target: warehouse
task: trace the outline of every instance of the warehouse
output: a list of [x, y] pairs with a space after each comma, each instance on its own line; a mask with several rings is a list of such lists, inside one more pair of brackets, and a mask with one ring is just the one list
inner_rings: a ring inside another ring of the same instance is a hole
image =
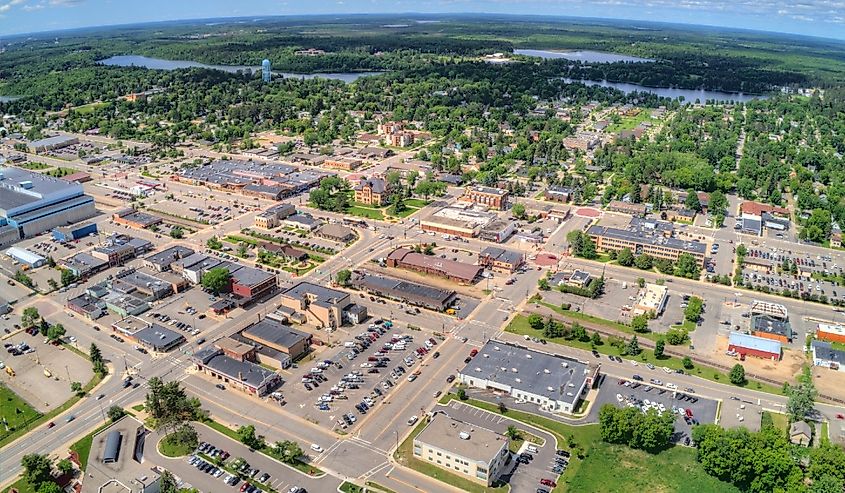
[[28, 250], [17, 247], [11, 247], [6, 251], [6, 255], [13, 259], [15, 261], [28, 266], [30, 268], [36, 268], [45, 265], [47, 261], [45, 258]]
[[460, 372], [459, 377], [461, 383], [477, 388], [504, 391], [520, 402], [535, 404], [542, 410], [547, 412], [571, 414], [576, 408], [584, 392], [593, 386], [597, 380], [600, 367], [562, 356], [533, 350], [524, 347], [495, 340], [486, 343], [477, 354]]
[[736, 332], [731, 332], [729, 338], [729, 351], [733, 351], [740, 355], [742, 360], [749, 355], [764, 359], [769, 359], [775, 361], [780, 360], [782, 353], [782, 346], [780, 341]]
[[17, 168], [7, 167], [0, 167], [0, 246], [12, 244], [22, 239], [32, 237], [59, 226], [64, 226], [92, 218], [96, 213], [93, 198], [85, 194], [81, 185], [45, 175]]
[[132, 208], [127, 208], [113, 213], [112, 218], [114, 223], [127, 226], [138, 229], [144, 229], [161, 224], [163, 222], [162, 218], [143, 212], [138, 211]]
[[79, 240], [90, 235], [96, 235], [98, 231], [96, 223], [90, 222], [83, 222], [75, 225], [58, 227], [52, 230], [52, 235], [55, 240], [62, 243]]
[[352, 287], [380, 296], [437, 311], [444, 311], [454, 303], [457, 295], [455, 291], [449, 290], [444, 290], [424, 285], [390, 277], [372, 274], [366, 271], [356, 271], [351, 280]]
[[60, 135], [57, 136], [49, 137], [29, 142], [27, 146], [28, 151], [32, 153], [39, 153], [47, 151], [59, 149], [73, 145], [78, 144], [79, 142], [78, 138], [70, 136]]

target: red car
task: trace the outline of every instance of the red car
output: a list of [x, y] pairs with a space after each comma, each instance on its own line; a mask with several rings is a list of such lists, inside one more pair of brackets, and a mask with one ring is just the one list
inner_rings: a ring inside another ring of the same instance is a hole
[[55, 426], [55, 423], [53, 422], [49, 422], [47, 426], [48, 430], [49, 429]]
[[473, 357], [477, 355], [478, 351], [477, 349], [472, 349], [469, 355], [471, 356], [469, 357]]
[[556, 487], [556, 482], [550, 479], [545, 479], [545, 478], [540, 480], [540, 483], [543, 485], [551, 487]]
[[241, 486], [240, 491], [243, 492], [250, 486], [250, 483], [248, 482], [246, 482]]
[[845, 419], [845, 415], [842, 414], [838, 414], [837, 413], [836, 418], [841, 420]]

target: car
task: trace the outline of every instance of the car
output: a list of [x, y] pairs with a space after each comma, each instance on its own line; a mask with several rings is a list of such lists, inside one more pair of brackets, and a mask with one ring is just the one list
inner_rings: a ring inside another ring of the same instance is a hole
[[414, 415], [407, 420], [408, 427], [409, 426], [411, 426], [415, 424], [418, 420], [418, 416]]
[[465, 364], [471, 363], [469, 362], [473, 359], [471, 357], [467, 357], [464, 361]]
[[446, 380], [448, 384], [449, 383], [452, 383], [455, 379], [456, 378], [454, 374], [452, 374], [448, 376]]
[[55, 423], [51, 421], [51, 422], [48, 423], [47, 428], [49, 429], [55, 427]]
[[552, 488], [556, 487], [556, 482], [550, 479], [544, 478], [540, 480], [541, 485], [552, 487]]
[[322, 453], [324, 449], [318, 444], [311, 444], [310, 449], [318, 453]]
[[75, 416], [71, 414], [72, 415], [67, 416], [66, 421], [66, 422], [70, 422], [74, 420], [75, 418]]
[[843, 414], [839, 413], [841, 414], [836, 414], [836, 419], [843, 420], [845, 420], [845, 414]]
[[434, 359], [435, 359], [439, 358], [440, 354], [439, 350], [438, 352], [433, 353], [433, 355], [432, 355]]
[[215, 387], [221, 390], [225, 390], [226, 389], [225, 385], [219, 383], [215, 385]]
[[263, 473], [258, 479], [259, 482], [266, 483], [269, 478], [270, 478], [270, 474], [266, 473]]
[[639, 381], [643, 381], [643, 377], [639, 375], [636, 374], [632, 376], [633, 380]]

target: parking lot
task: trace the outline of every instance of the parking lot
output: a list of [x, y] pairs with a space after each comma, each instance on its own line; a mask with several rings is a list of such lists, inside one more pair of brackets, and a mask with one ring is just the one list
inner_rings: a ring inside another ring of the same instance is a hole
[[[845, 301], [845, 287], [841, 286], [839, 280], [845, 275], [844, 266], [834, 262], [832, 256], [813, 255], [790, 250], [781, 250], [774, 247], [752, 247], [747, 250], [746, 261], [743, 270], [743, 279], [745, 283], [780, 293], [785, 290], [796, 291], [803, 297], [813, 294], [819, 297], [823, 296], [830, 300]], [[752, 268], [749, 264], [755, 264]]]
[[356, 334], [310, 363], [301, 363], [284, 389], [288, 410], [295, 412], [301, 408], [306, 419], [347, 432], [364, 415], [382, 401], [389, 398], [392, 388], [403, 378], [412, 383], [421, 374], [421, 362], [438, 356], [436, 345], [420, 334], [413, 335], [394, 328], [389, 321], [376, 324], [377, 320], [368, 327], [362, 325]]
[[[163, 465], [184, 482], [206, 492], [233, 491], [245, 491], [245, 483], [255, 485], [266, 473], [267, 477], [260, 484], [282, 493], [289, 493], [293, 487], [304, 488], [299, 492], [326, 492], [335, 491], [340, 481], [328, 475], [321, 478], [314, 478], [280, 463], [260, 453], [254, 452], [245, 446], [201, 424], [195, 424], [200, 442], [204, 442], [215, 449], [203, 448], [205, 452], [195, 453], [196, 458], [167, 459], [156, 452], [155, 462]], [[215, 466], [220, 472], [216, 472], [207, 466], [203, 467], [207, 471], [203, 471], [197, 466], [213, 462], [212, 455], [222, 461], [223, 467]], [[226, 477], [235, 476], [235, 467], [242, 464], [240, 477], [232, 484], [225, 484]], [[309, 448], [311, 444], [300, 444], [305, 453], [317, 457], [317, 453]]]
[[540, 481], [544, 479], [556, 481], [560, 474], [565, 470], [565, 466], [558, 466], [569, 459], [556, 454], [555, 439], [551, 434], [529, 427], [523, 423], [509, 419], [500, 415], [466, 405], [459, 401], [454, 401], [449, 402], [447, 413], [452, 418], [497, 432], [506, 435], [508, 426], [515, 426], [519, 429], [526, 431], [544, 440], [543, 444], [531, 444], [537, 452], [528, 451], [529, 442], [524, 442], [519, 452], [524, 454], [521, 459], [514, 459], [508, 468], [513, 467], [509, 472], [500, 479], [510, 485], [511, 491], [520, 492], [531, 492], [543, 488], [550, 491], [552, 487], [541, 485]]
[[[35, 336], [22, 331], [13, 336], [3, 340], [4, 348], [0, 358], [6, 368], [11, 368], [14, 376], [4, 369], [0, 374], [0, 380], [22, 398], [40, 412], [46, 412], [62, 404], [72, 396], [71, 382], [79, 382], [84, 386], [93, 376], [90, 362], [61, 346], [44, 343], [44, 337], [36, 332]], [[15, 348], [20, 348], [19, 354], [15, 355], [10, 352]]]
[[[603, 381], [594, 405], [599, 409], [604, 405], [609, 403], [621, 407], [638, 407], [644, 411], [653, 408], [661, 412], [676, 413], [675, 430], [672, 440], [680, 444], [689, 445], [688, 439], [691, 439], [691, 429], [694, 424], [715, 423], [718, 405], [717, 401], [698, 396], [693, 388], [670, 388], [676, 385], [661, 379], [653, 379], [649, 378], [644, 381], [611, 378], [607, 377]], [[665, 377], [671, 379], [671, 374]]]

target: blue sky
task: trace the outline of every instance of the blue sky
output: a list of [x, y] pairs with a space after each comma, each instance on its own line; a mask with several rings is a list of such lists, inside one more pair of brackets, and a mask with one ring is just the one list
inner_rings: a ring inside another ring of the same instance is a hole
[[845, 0], [576, 0], [430, 0], [423, 2], [415, 0], [115, 0], [0, 0], [0, 34], [16, 34], [70, 28], [164, 20], [263, 15], [353, 13], [448, 12], [476, 12], [555, 15], [660, 21], [766, 30], [845, 39]]

